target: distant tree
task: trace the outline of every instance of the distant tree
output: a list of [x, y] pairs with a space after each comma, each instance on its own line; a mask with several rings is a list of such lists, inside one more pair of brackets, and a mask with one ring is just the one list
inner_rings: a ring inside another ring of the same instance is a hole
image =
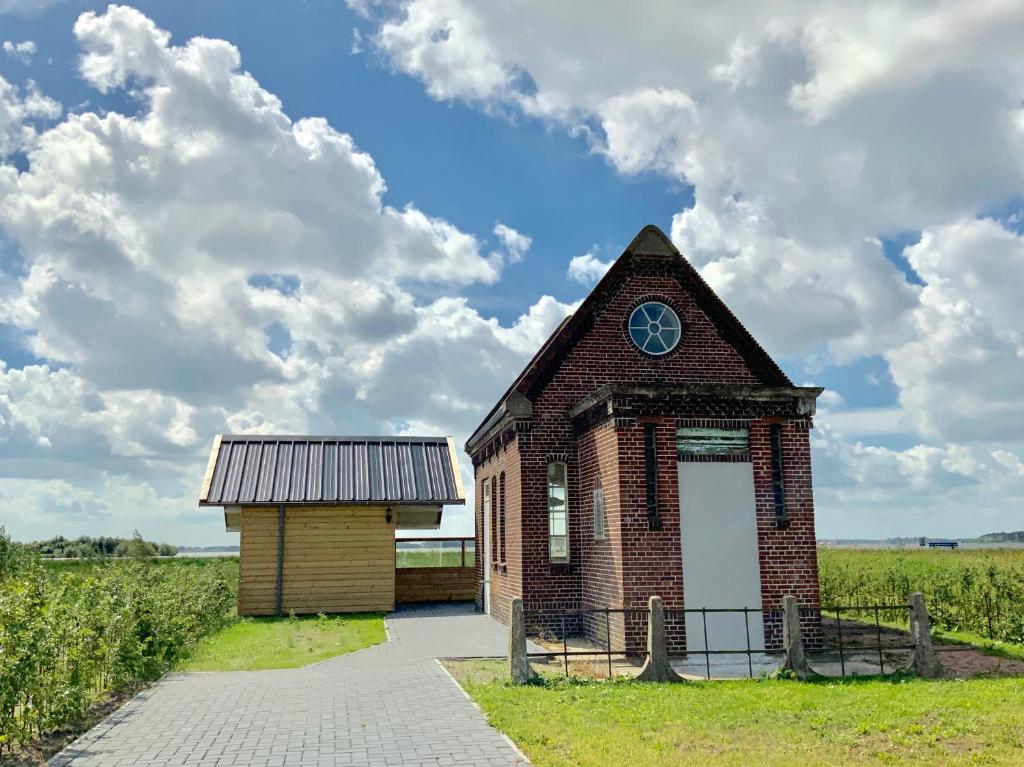
[[143, 539], [139, 531], [136, 528], [131, 539], [125, 539], [116, 544], [114, 551], [114, 557], [140, 558], [157, 556], [157, 546], [154, 544]]
[[176, 555], [177, 551], [177, 547], [167, 543], [161, 543], [157, 546], [158, 555], [162, 557], [172, 557]]

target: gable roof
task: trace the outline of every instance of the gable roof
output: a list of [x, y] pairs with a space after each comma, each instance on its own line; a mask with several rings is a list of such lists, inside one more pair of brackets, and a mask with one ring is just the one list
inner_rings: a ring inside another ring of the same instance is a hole
[[374, 503], [397, 505], [424, 505], [463, 504], [465, 499], [451, 437], [367, 437], [333, 436], [218, 435], [214, 442], [204, 483], [199, 500], [199, 506], [308, 504], [319, 505], [348, 505]]
[[540, 393], [557, 371], [560, 362], [574, 347], [592, 325], [593, 318], [603, 309], [606, 298], [615, 294], [628, 277], [630, 263], [635, 256], [664, 257], [671, 274], [708, 318], [722, 339], [736, 350], [751, 371], [764, 386], [793, 387], [792, 382], [660, 229], [652, 224], [642, 228], [576, 311], [559, 325], [468, 439], [465, 448], [471, 452], [479, 439], [501, 418], [505, 404], [512, 394], [518, 393], [531, 401]]

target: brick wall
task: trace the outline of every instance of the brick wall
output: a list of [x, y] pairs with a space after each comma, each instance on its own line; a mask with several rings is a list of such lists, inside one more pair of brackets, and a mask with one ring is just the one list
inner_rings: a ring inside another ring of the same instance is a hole
[[[533, 628], [544, 626], [543, 612], [598, 607], [643, 607], [651, 594], [661, 595], [668, 610], [683, 608], [683, 595], [675, 437], [676, 428], [686, 419], [742, 418], [749, 425], [751, 456], [754, 466], [759, 551], [764, 609], [776, 609], [783, 593], [793, 593], [805, 607], [818, 605], [808, 418], [777, 417], [778, 404], [699, 401], [658, 402], [654, 407], [635, 407], [630, 417], [573, 425], [566, 412], [581, 399], [608, 384], [661, 387], [699, 383], [757, 385], [762, 383], [680, 284], [665, 272], [664, 258], [633, 256], [629, 273], [614, 295], [605, 296], [589, 330], [548, 375], [543, 389], [534, 397], [530, 428], [476, 467], [477, 489], [483, 476], [495, 476], [513, 453], [518, 459], [516, 483], [507, 467], [509, 572], [491, 586], [503, 597], [520, 593]], [[629, 340], [626, 325], [631, 310], [645, 300], [662, 300], [673, 307], [684, 324], [683, 339], [674, 351], [658, 359], [641, 354]], [[549, 563], [547, 545], [546, 465], [550, 460], [564, 460], [568, 466], [570, 563]], [[771, 486], [768, 426], [771, 421], [782, 423], [787, 507], [791, 521], [787, 530], [777, 530]], [[643, 423], [656, 424], [660, 530], [649, 530], [644, 472]], [[599, 470], [604, 488], [608, 531], [606, 541], [593, 540], [591, 492]], [[624, 641], [643, 644], [644, 620], [622, 626]], [[669, 627], [674, 649], [686, 646], [681, 625]], [[483, 546], [478, 499], [478, 546]], [[777, 633], [770, 627], [766, 637], [773, 642]], [[519, 497], [513, 502], [514, 486], [518, 485]], [[806, 626], [814, 638], [817, 625]]]
[[[507, 623], [510, 611], [510, 601], [513, 597], [522, 595], [522, 528], [520, 522], [520, 464], [518, 443], [513, 439], [509, 439], [483, 463], [475, 466], [476, 522], [476, 561], [477, 579], [476, 602], [479, 609], [484, 608], [482, 591], [484, 582], [483, 497], [482, 487], [484, 479], [490, 479], [494, 488], [501, 488], [500, 478], [504, 472], [505, 512], [505, 563], [491, 561], [489, 574], [491, 606], [491, 613], [497, 618]], [[497, 517], [501, 501], [500, 493], [496, 490], [492, 492], [493, 506]], [[492, 541], [497, 540], [498, 529], [491, 530]]]
[[[576, 506], [580, 524], [581, 605], [586, 610], [599, 610], [605, 608], [621, 608], [623, 604], [623, 557], [620, 515], [620, 480], [618, 446], [614, 426], [610, 421], [582, 434], [578, 441], [578, 459], [580, 467], [580, 496]], [[624, 622], [621, 615], [605, 615], [590, 612], [583, 621], [588, 634], [604, 641], [610, 640], [612, 648], [622, 648], [625, 640]], [[604, 495], [605, 519], [604, 539], [598, 539], [595, 534], [593, 499], [593, 489], [599, 485]]]

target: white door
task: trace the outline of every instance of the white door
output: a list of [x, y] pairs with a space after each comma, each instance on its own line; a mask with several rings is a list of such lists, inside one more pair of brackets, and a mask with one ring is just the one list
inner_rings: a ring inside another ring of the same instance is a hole
[[[678, 462], [685, 609], [711, 608], [724, 609], [761, 608], [761, 594], [752, 463], [747, 462]], [[686, 613], [687, 650], [747, 650], [747, 632], [749, 626], [750, 648], [764, 650], [763, 615], [759, 612], [750, 612], [746, 617], [741, 613], [706, 613], [707, 643], [705, 647], [703, 615], [699, 613]]]
[[490, 614], [490, 575], [491, 569], [490, 556], [491, 546], [490, 542], [491, 532], [491, 498], [490, 479], [484, 479], [481, 491], [483, 495], [482, 504], [483, 530], [483, 552], [482, 556], [483, 574], [483, 598], [484, 612]]

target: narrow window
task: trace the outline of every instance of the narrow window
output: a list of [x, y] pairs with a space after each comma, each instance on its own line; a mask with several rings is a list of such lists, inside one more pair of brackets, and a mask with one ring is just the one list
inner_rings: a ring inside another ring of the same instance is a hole
[[490, 488], [489, 498], [488, 498], [491, 511], [491, 560], [492, 566], [498, 564], [500, 530], [498, 524], [498, 504], [495, 495], [497, 491], [497, 484], [495, 478], [491, 477], [489, 482]]
[[[483, 479], [481, 489], [483, 525], [485, 529], [484, 552], [488, 553], [493, 550], [492, 546], [495, 534], [491, 520], [491, 496], [490, 479]], [[493, 555], [491, 555], [491, 563], [493, 563]]]
[[499, 557], [498, 561], [503, 565], [506, 561], [506, 504], [505, 473], [501, 472], [499, 476], [498, 490], [499, 494], [498, 504], [499, 510], [499, 521], [498, 525], [499, 535]]
[[549, 561], [554, 562], [567, 562], [569, 558], [568, 549], [568, 515], [567, 480], [567, 468], [565, 463], [555, 462], [548, 464], [548, 503], [549, 525]]
[[782, 428], [780, 424], [770, 424], [771, 475], [774, 509], [776, 517], [776, 528], [783, 529], [788, 527], [789, 521], [785, 505], [782, 433]]
[[656, 443], [656, 424], [644, 424], [645, 481], [646, 485], [646, 502], [649, 530], [661, 530], [660, 517], [657, 500], [657, 466]]
[[605, 540], [605, 510], [603, 489], [599, 481], [593, 489], [593, 513], [594, 535], [594, 540]]

